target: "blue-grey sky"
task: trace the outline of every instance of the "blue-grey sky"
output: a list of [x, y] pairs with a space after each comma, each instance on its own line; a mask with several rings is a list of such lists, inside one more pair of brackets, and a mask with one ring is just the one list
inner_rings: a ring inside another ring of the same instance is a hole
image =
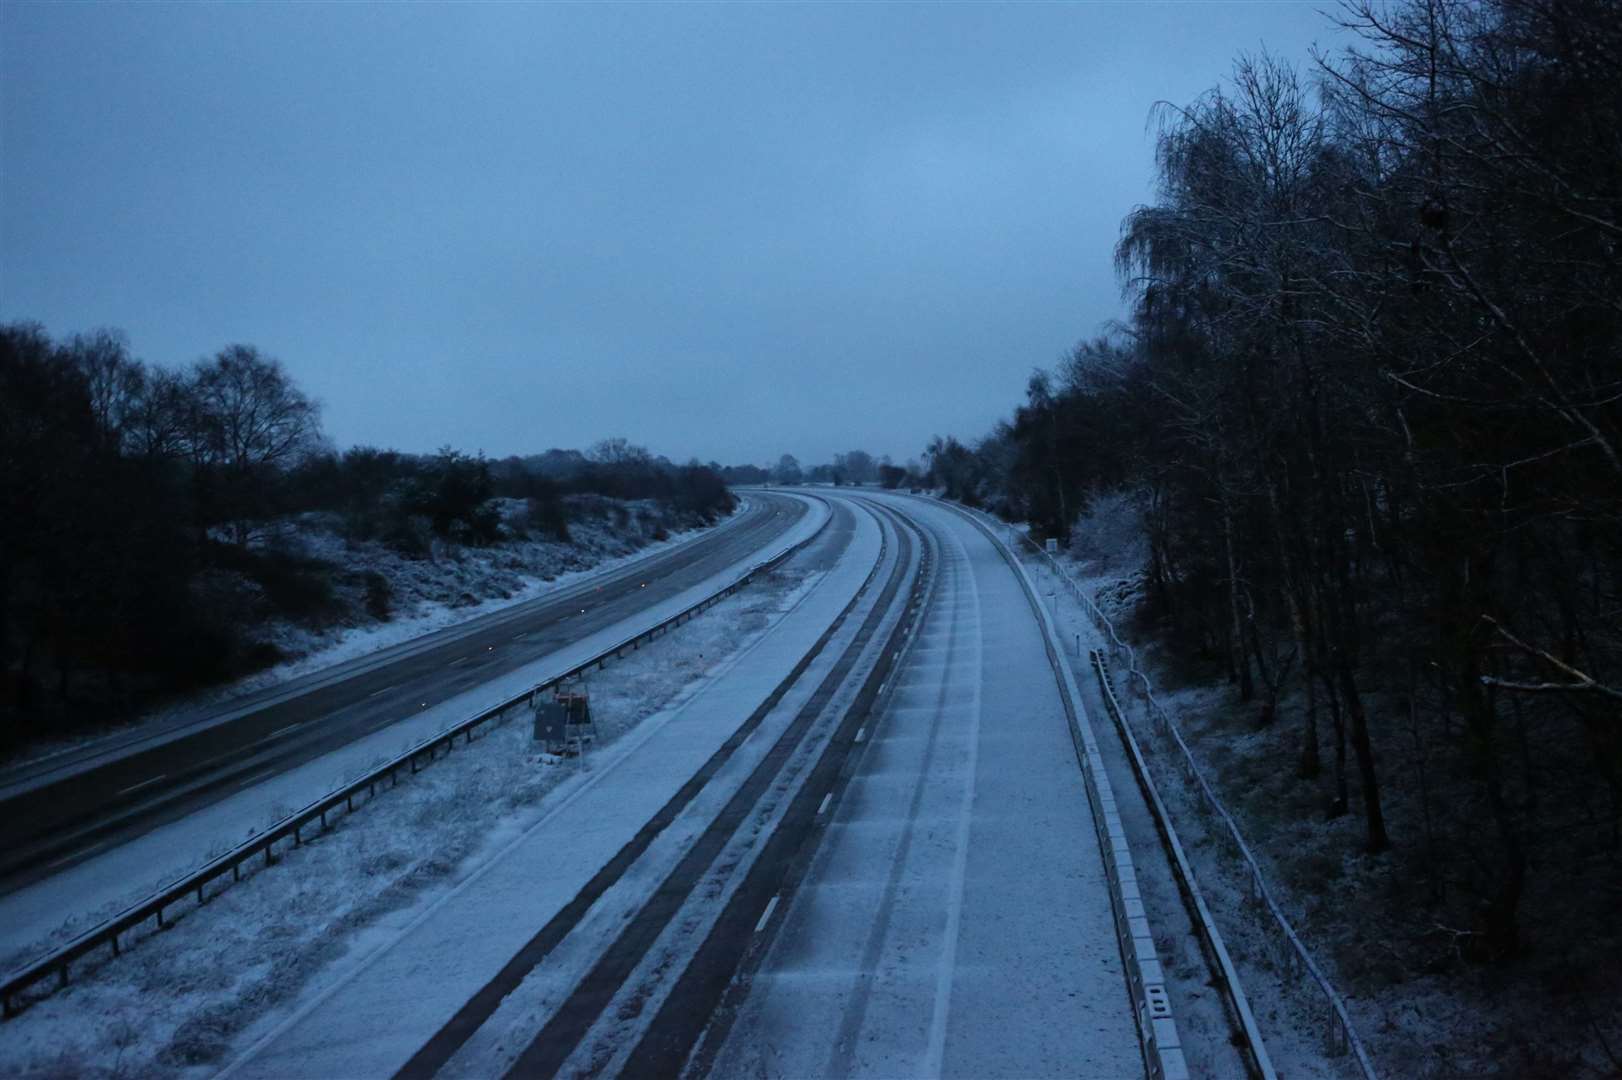
[[55, 335], [109, 324], [126, 330], [139, 357], [180, 365], [239, 341], [280, 358], [322, 405], [334, 441], [427, 450], [444, 443], [503, 456], [622, 435], [672, 457], [764, 462], [790, 451], [809, 463], [853, 447], [907, 459], [935, 433], [978, 436], [1018, 401], [1027, 375], [1121, 312], [1110, 252], [1123, 214], [1152, 195], [1150, 109], [1156, 100], [1187, 101], [1228, 73], [1234, 54], [1262, 46], [1293, 60], [1335, 36], [1315, 3], [932, 5], [149, 4], [0, 4], [0, 320], [38, 319]]

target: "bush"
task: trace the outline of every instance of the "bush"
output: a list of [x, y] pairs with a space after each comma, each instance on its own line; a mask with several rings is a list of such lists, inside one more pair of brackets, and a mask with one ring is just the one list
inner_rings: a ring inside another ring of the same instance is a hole
[[392, 587], [386, 577], [376, 571], [368, 571], [362, 575], [365, 590], [364, 597], [364, 604], [367, 614], [376, 620], [385, 621], [391, 617], [393, 596]]

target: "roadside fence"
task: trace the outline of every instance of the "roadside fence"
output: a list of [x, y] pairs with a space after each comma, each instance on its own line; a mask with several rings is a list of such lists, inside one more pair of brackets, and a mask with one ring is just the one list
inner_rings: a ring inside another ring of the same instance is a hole
[[1112, 623], [1057, 560], [1023, 532], [979, 511], [970, 511], [1019, 542], [1051, 570], [1083, 608], [1105, 642], [1105, 649], [1095, 653], [1100, 679], [1112, 687], [1107, 697], [1113, 699], [1114, 680], [1109, 671], [1108, 658], [1113, 657], [1123, 667], [1129, 693], [1141, 702], [1156, 734], [1176, 752], [1184, 776], [1201, 798], [1203, 808], [1224, 826], [1212, 834], [1223, 839], [1250, 883], [1251, 898], [1271, 917], [1266, 921], [1274, 928], [1274, 958], [1285, 976], [1306, 980], [1323, 998], [1324, 1045], [1329, 1055], [1351, 1054], [1358, 1070], [1366, 1080], [1378, 1080], [1374, 1065], [1349, 1016], [1343, 999], [1315, 962], [1265, 881], [1261, 868], [1234, 819], [1193, 756], [1176, 721], [1155, 697], [1150, 681], [1140, 667], [1134, 649], [1121, 639]]

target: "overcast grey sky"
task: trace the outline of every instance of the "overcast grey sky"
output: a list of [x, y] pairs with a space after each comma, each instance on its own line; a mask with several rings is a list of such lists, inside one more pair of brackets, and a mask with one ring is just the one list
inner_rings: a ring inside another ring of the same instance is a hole
[[239, 341], [275, 354], [321, 402], [334, 440], [427, 451], [442, 443], [503, 456], [622, 434], [672, 457], [764, 462], [787, 450], [809, 463], [853, 447], [909, 458], [935, 433], [978, 436], [1017, 402], [1027, 375], [1121, 312], [1109, 256], [1123, 214], [1152, 195], [1149, 109], [1158, 98], [1185, 102], [1226, 75], [1236, 52], [1261, 47], [1304, 63], [1309, 43], [1335, 40], [1315, 3], [831, 5], [827, 5], [0, 4], [0, 320], [38, 319], [55, 335], [108, 324], [125, 330], [142, 359], [180, 365]]

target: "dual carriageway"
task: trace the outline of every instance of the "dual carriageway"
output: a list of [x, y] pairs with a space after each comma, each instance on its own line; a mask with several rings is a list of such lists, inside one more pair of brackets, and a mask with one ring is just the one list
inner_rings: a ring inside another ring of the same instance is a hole
[[985, 526], [937, 501], [870, 492], [750, 492], [747, 509], [708, 535], [584, 583], [235, 703], [231, 709], [47, 762], [27, 777], [5, 777], [0, 909], [27, 912], [27, 897], [63, 897], [63, 880], [117, 881], [119, 859], [225, 807], [248, 779], [289, 775], [496, 684], [650, 622], [762, 554], [797, 545], [786, 566], [816, 576], [817, 585], [742, 655], [684, 700], [601, 751], [590, 778], [557, 791], [536, 823], [406, 925], [367, 944], [285, 1014], [272, 1017], [231, 1053], [225, 1076], [1098, 1076], [1207, 1074], [1244, 1075], [1249, 1067], [1232, 1045], [1183, 1046], [1174, 1020], [1147, 1000], [1145, 956], [1133, 955], [1111, 837], [1080, 763], [1089, 704], [1028, 575]]

